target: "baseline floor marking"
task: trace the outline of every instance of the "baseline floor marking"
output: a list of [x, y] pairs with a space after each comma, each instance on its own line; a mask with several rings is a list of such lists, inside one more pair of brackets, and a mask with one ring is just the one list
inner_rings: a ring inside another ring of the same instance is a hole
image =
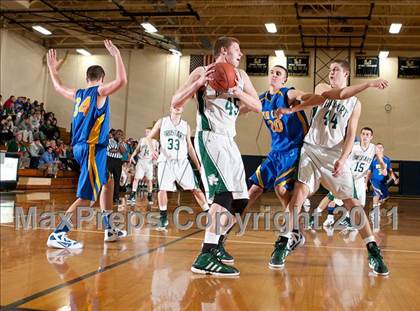
[[90, 277], [117, 267], [138, 258], [151, 253], [159, 249], [160, 248], [169, 246], [187, 238], [200, 232], [203, 230], [198, 230], [184, 236], [179, 237], [176, 239], [158, 246], [139, 253], [123, 260], [114, 263], [104, 267], [100, 270], [96, 270], [52, 287], [26, 297], [16, 301], [7, 305], [2, 306], [2, 310], [12, 310], [20, 305], [22, 305], [36, 299], [68, 286], [84, 280]]

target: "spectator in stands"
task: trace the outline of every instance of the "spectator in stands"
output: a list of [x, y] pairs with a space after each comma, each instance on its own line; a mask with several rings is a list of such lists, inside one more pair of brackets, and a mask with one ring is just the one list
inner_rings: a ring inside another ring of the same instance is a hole
[[47, 149], [42, 155], [39, 161], [39, 165], [38, 168], [46, 171], [48, 176], [49, 175], [53, 175], [55, 177], [57, 176], [58, 168], [58, 164], [56, 160], [55, 155], [51, 146], [50, 145]]
[[5, 144], [6, 143], [14, 138], [14, 133], [13, 135], [14, 130], [14, 126], [12, 118], [10, 115], [1, 121], [0, 126], [0, 137], [1, 143]]
[[27, 143], [31, 142], [33, 140], [33, 136], [32, 125], [30, 121], [30, 117], [26, 114], [23, 114], [17, 123], [16, 126], [19, 131], [22, 131], [23, 135], [23, 141]]
[[20, 96], [15, 100], [14, 105], [14, 110], [17, 115], [19, 112], [23, 113], [24, 109], [24, 103], [26, 100], [26, 98], [21, 96]]
[[51, 121], [48, 117], [45, 121], [45, 122], [40, 128], [40, 132], [42, 132], [45, 136], [45, 137], [49, 139], [53, 139], [54, 135], [54, 127], [51, 126]]
[[23, 134], [21, 131], [17, 131], [14, 138], [7, 143], [7, 152], [15, 152], [19, 154], [20, 160], [20, 168], [25, 168], [29, 167], [30, 161], [30, 159], [29, 154], [25, 145], [23, 141]]
[[39, 164], [39, 161], [41, 156], [45, 151], [43, 146], [41, 143], [39, 135], [34, 135], [34, 138], [29, 147], [30, 161], [30, 168], [37, 168]]
[[14, 108], [15, 96], [11, 95], [8, 100], [6, 100], [3, 106], [3, 107], [6, 111], [6, 114], [14, 114]]
[[39, 130], [41, 120], [41, 116], [40, 112], [33, 109], [31, 113], [30, 120], [31, 125], [33, 130]]
[[0, 95], [0, 106], [2, 109], [3, 105], [3, 99], [1, 93]]
[[57, 120], [56, 118], [52, 118], [51, 126], [51, 130], [53, 133], [53, 137], [56, 139], [60, 138], [60, 131], [57, 125]]

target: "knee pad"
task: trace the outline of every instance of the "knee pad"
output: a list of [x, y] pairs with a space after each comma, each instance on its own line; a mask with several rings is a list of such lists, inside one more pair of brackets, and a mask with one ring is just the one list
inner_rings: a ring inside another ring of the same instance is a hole
[[214, 198], [213, 203], [220, 205], [230, 212], [232, 214], [234, 214], [234, 211], [232, 206], [233, 198], [232, 193], [230, 192], [223, 192], [221, 193], [217, 193]]
[[238, 213], [242, 216], [243, 213], [248, 204], [249, 199], [235, 199], [237, 200], [233, 200], [232, 205], [234, 213]]

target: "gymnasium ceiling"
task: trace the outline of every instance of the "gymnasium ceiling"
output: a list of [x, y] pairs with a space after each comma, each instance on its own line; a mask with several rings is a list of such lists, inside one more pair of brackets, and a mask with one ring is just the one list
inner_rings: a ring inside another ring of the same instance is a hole
[[[174, 0], [67, 0], [1, 0], [1, 27], [18, 32], [46, 47], [63, 48], [88, 48], [103, 47], [102, 40], [109, 37], [122, 48], [141, 48], [148, 46], [164, 49], [176, 47], [182, 50], [200, 50], [204, 53], [208, 52], [214, 39], [223, 35], [230, 35], [239, 38], [242, 49], [259, 50], [274, 50], [279, 49], [303, 51], [314, 46], [336, 48], [352, 46], [357, 51], [380, 50], [403, 50], [420, 51], [420, 1], [399, 0], [367, 1], [284, 1], [232, 0], [228, 1]], [[158, 30], [158, 34], [151, 34], [144, 31], [140, 24], [146, 21], [152, 23]], [[392, 22], [403, 23], [400, 34], [389, 34], [388, 29]], [[53, 33], [49, 36], [44, 36], [32, 30], [32, 25], [41, 25]], [[276, 23], [278, 32], [274, 34], [267, 33], [264, 24], [268, 22]]]

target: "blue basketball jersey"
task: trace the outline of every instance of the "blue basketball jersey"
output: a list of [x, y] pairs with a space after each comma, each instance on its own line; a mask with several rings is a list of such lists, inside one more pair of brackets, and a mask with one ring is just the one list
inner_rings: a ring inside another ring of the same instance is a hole
[[[386, 183], [388, 176], [385, 176], [381, 174], [381, 167], [378, 161], [376, 155], [375, 157], [371, 163], [371, 165], [369, 169], [371, 172], [371, 182], [374, 183]], [[386, 165], [386, 168], [388, 172], [388, 174], [391, 168], [391, 159], [384, 155], [383, 160]]]
[[72, 122], [73, 137], [72, 138], [72, 146], [80, 143], [91, 144], [106, 146], [108, 145], [108, 140], [110, 121], [110, 110], [109, 97], [107, 97], [103, 106], [101, 109], [97, 109], [98, 86], [94, 86], [89, 88], [77, 90]]
[[302, 111], [287, 115], [283, 115], [280, 119], [275, 116], [275, 111], [280, 108], [289, 108], [287, 100], [287, 93], [290, 89], [286, 87], [280, 89], [277, 93], [271, 94], [267, 91], [259, 96], [262, 104], [262, 112], [264, 121], [271, 134], [271, 147], [272, 151], [288, 151], [294, 148], [299, 148], [302, 146], [304, 137], [308, 130], [308, 122], [305, 113]]

